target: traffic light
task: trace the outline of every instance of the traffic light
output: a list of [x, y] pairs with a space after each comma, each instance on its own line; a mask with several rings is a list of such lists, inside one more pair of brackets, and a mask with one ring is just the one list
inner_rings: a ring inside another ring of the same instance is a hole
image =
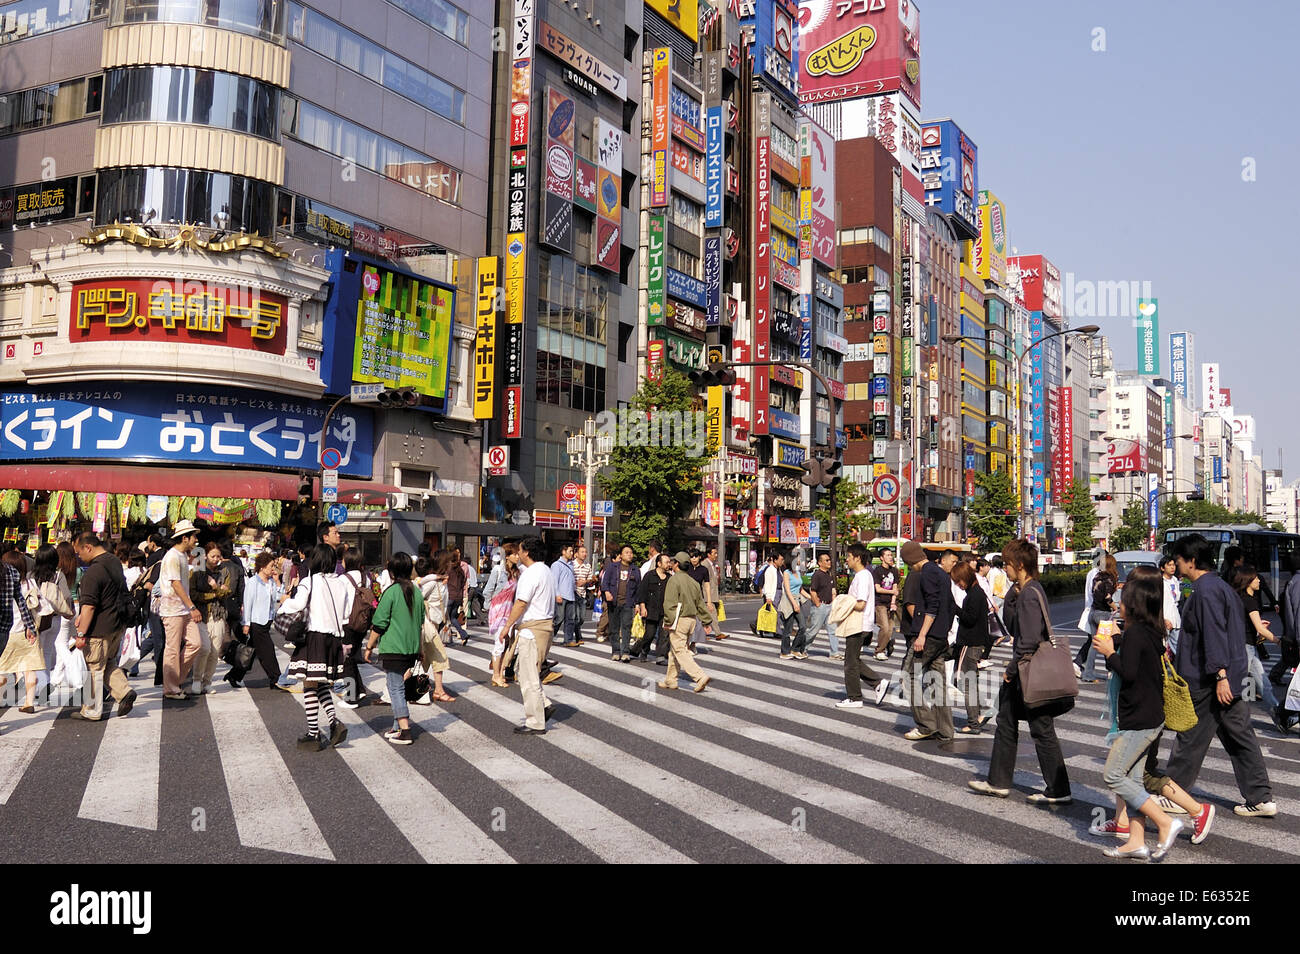
[[1113, 495], [1108, 493], [1104, 493], [1102, 494], [1094, 495], [1093, 498], [1096, 501], [1109, 501], [1113, 500]]
[[1189, 493], [1186, 499], [1190, 502], [1195, 501], [1203, 501], [1206, 499], [1204, 493], [1198, 490]]
[[419, 404], [419, 395], [414, 387], [387, 388], [375, 397], [380, 406], [392, 408], [408, 408]]
[[693, 370], [688, 373], [689, 380], [698, 387], [712, 387], [717, 386], [730, 387], [736, 385], [737, 377], [734, 369], [711, 362], [706, 370]]
[[820, 485], [824, 488], [831, 489], [841, 479], [839, 473], [842, 466], [842, 462], [835, 459], [823, 461], [822, 470], [822, 475]]
[[823, 460], [819, 457], [809, 457], [804, 460], [801, 466], [804, 472], [800, 479], [803, 484], [812, 487], [818, 487], [822, 485], [823, 477]]

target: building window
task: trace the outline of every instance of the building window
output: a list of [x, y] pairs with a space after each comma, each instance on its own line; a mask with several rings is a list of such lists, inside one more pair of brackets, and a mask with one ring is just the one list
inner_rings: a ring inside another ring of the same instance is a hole
[[666, 247], [665, 262], [668, 267], [693, 277], [699, 278], [700, 261], [698, 257], [687, 252], [669, 243]]
[[108, 0], [19, 0], [19, 2], [7, 4], [0, 8], [0, 45], [83, 24], [95, 18], [105, 16], [108, 11]]
[[567, 482], [581, 483], [585, 480], [581, 472], [571, 467], [566, 444], [562, 442], [544, 441], [535, 442], [535, 493], [538, 497], [538, 504], [544, 507], [551, 505], [551, 498], [542, 498], [542, 494], [549, 494], [559, 490]]
[[146, 167], [104, 169], [99, 172], [98, 220], [100, 224], [129, 221], [144, 224], [173, 221], [198, 224], [226, 230], [242, 230], [268, 237], [272, 236], [273, 216], [276, 208], [275, 189], [270, 183], [239, 176], [189, 169]]
[[79, 120], [99, 112], [102, 97], [103, 77], [98, 75], [66, 81], [37, 88], [0, 94], [0, 136]]
[[458, 124], [464, 124], [465, 93], [451, 84], [344, 27], [314, 10], [292, 2], [289, 6], [288, 36], [307, 48]]
[[274, 86], [247, 77], [212, 70], [165, 66], [109, 70], [105, 77], [103, 125], [131, 122], [159, 122], [204, 125], [274, 140], [278, 138], [279, 108], [279, 90]]
[[539, 255], [538, 327], [583, 339], [598, 346], [579, 356], [603, 368], [606, 337], [606, 320], [609, 290], [608, 281], [603, 272], [577, 263], [572, 257], [541, 251]]
[[670, 208], [670, 221], [675, 225], [696, 236], [703, 236], [703, 223], [704, 207], [681, 194], [673, 193]]
[[229, 30], [257, 36], [278, 43], [283, 38], [285, 5], [277, 0], [113, 0], [111, 25], [156, 22], [195, 24]]
[[388, 0], [391, 4], [432, 27], [437, 31], [463, 45], [468, 45], [468, 14], [447, 0]]
[[460, 170], [423, 154], [295, 96], [285, 94], [282, 98], [281, 132], [317, 148], [449, 203], [459, 204]]

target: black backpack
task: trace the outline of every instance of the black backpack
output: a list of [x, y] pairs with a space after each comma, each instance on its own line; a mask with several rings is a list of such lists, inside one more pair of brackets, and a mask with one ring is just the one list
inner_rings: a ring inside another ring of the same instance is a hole
[[118, 578], [119, 591], [117, 608], [119, 624], [125, 628], [131, 628], [147, 625], [149, 618], [149, 591], [143, 589], [139, 584], [147, 580], [147, 573], [142, 575], [135, 587], [128, 588], [124, 576]]

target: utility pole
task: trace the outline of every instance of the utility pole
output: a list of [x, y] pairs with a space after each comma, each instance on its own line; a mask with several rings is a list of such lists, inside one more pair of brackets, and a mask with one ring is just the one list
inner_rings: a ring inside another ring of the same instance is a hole
[[589, 553], [594, 554], [592, 547], [593, 529], [593, 512], [596, 474], [604, 467], [608, 465], [613, 448], [614, 439], [612, 435], [598, 434], [596, 420], [590, 417], [584, 422], [583, 433], [568, 436], [567, 445], [571, 467], [583, 470], [585, 475], [584, 535], [583, 542]]

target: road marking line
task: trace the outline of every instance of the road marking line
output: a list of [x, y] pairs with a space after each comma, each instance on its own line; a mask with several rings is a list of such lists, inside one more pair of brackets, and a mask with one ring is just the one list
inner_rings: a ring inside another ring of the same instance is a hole
[[248, 692], [217, 692], [205, 697], [217, 744], [240, 842], [243, 846], [330, 860], [334, 857]]
[[[48, 733], [60, 710], [53, 707], [43, 707], [30, 714], [20, 713], [17, 706], [11, 706], [0, 718], [0, 777], [0, 805], [6, 804]], [[11, 681], [24, 674], [10, 674]]]
[[[108, 718], [77, 817], [148, 830], [157, 830], [158, 826], [162, 710], [159, 706], [162, 698], [162, 688], [137, 689], [138, 697], [133, 713], [123, 718]], [[106, 714], [113, 707], [105, 705]]]

